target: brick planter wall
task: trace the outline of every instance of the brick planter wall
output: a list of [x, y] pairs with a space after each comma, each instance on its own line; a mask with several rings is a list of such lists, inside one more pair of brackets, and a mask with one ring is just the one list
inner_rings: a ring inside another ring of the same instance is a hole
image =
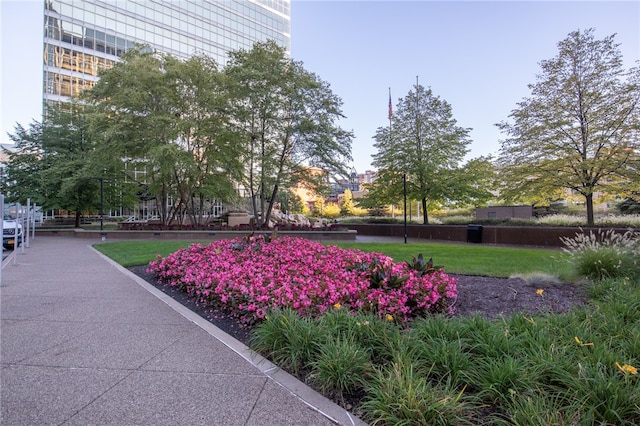
[[[158, 240], [215, 241], [213, 240], [229, 239], [256, 234], [271, 234], [273, 231], [219, 231], [215, 230], [209, 231], [164, 231], [160, 230], [156, 231], [152, 230], [103, 230], [63, 229], [36, 229], [36, 236], [67, 236], [100, 240], [104, 237], [107, 240], [131, 240], [135, 239]], [[355, 241], [357, 233], [351, 230], [345, 231], [278, 231], [276, 235], [305, 238], [310, 240], [321, 241]]]
[[[602, 228], [595, 227], [591, 228], [565, 227], [505, 226], [481, 225], [480, 235], [482, 244], [513, 245], [551, 247], [563, 247], [560, 237], [572, 237], [581, 232], [588, 233]], [[407, 237], [413, 239], [461, 242], [471, 242], [468, 225], [425, 225], [407, 224]], [[347, 228], [358, 231], [358, 235], [404, 237], [404, 224], [343, 224]], [[629, 228], [613, 228], [616, 232], [625, 233]]]

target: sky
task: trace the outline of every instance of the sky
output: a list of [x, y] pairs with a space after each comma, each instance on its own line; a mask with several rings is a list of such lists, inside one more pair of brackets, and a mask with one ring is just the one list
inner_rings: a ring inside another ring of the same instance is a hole
[[[503, 136], [494, 124], [507, 120], [519, 101], [530, 95], [529, 84], [533, 84], [541, 70], [539, 63], [557, 56], [557, 44], [573, 31], [593, 28], [598, 39], [614, 34], [624, 59], [624, 68], [632, 68], [640, 58], [640, 1], [379, 1], [291, 0], [291, 54], [293, 59], [304, 63], [304, 68], [330, 84], [333, 93], [342, 99], [345, 118], [340, 122], [341, 127], [354, 132], [352, 166], [359, 173], [372, 169], [373, 139], [377, 128], [387, 126], [389, 91], [394, 105], [411, 91], [417, 80], [421, 86], [432, 88], [433, 94], [449, 103], [459, 126], [471, 129], [468, 159], [498, 153]], [[40, 0], [0, 0], [0, 142], [10, 143], [6, 133], [13, 133], [16, 122], [26, 126], [34, 120], [40, 120], [41, 108], [42, 46], [42, 4]]]

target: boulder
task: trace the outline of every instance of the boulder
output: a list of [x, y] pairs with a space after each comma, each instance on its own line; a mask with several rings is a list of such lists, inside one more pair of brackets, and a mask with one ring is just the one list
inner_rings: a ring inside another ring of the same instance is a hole
[[285, 225], [310, 226], [310, 222], [304, 215], [300, 214], [296, 214], [288, 215], [278, 210], [274, 210], [271, 214], [269, 224], [270, 227], [274, 227], [280, 225], [284, 226]]
[[228, 227], [232, 227], [240, 225], [246, 225], [250, 224], [250, 216], [245, 212], [230, 212], [228, 215]]

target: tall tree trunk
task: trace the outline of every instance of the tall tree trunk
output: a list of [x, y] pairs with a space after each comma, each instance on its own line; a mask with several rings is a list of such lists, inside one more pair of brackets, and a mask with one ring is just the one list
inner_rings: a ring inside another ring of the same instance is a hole
[[265, 166], [266, 160], [265, 156], [266, 150], [265, 144], [266, 146], [264, 127], [264, 119], [262, 123], [261, 148], [261, 166], [260, 189], [260, 219], [258, 223], [258, 227], [262, 228], [265, 221], [265, 191], [266, 187]]
[[587, 224], [591, 226], [595, 224], [594, 217], [593, 197], [593, 193], [590, 193], [586, 195], [585, 194], [587, 213]]
[[79, 188], [77, 188], [76, 193], [76, 199], [75, 218], [75, 222], [74, 227], [76, 228], [80, 228], [81, 224], [81, 220], [82, 212], [80, 205], [81, 205], [82, 195], [82, 190]]
[[429, 224], [428, 219], [427, 202], [426, 198], [422, 198], [421, 203], [422, 203], [423, 217], [423, 224]]
[[[197, 225], [204, 225], [206, 224], [204, 216], [205, 212], [204, 214], [205, 201], [204, 197], [201, 193], [198, 197], [198, 208], [197, 221]], [[210, 212], [207, 212], [207, 216], [208, 214]]]
[[273, 206], [275, 202], [276, 197], [278, 190], [278, 184], [274, 185], [274, 186], [270, 201], [269, 202], [267, 210], [265, 215], [263, 224], [267, 224], [268, 225]]
[[254, 224], [255, 228], [260, 226], [259, 221], [259, 214], [257, 204], [257, 196], [253, 193], [253, 189], [251, 192], [251, 203], [253, 212], [254, 220]]
[[159, 195], [156, 196], [156, 202], [161, 222], [164, 226], [169, 224], [168, 199], [167, 191], [166, 184], [162, 184], [162, 187]]
[[[253, 214], [253, 227], [259, 227], [259, 217], [256, 199], [256, 195], [254, 177], [254, 157], [255, 143], [257, 139], [253, 131], [250, 138], [250, 163], [248, 168], [249, 170], [249, 190], [251, 207]], [[253, 122], [252, 127], [253, 129]]]
[[286, 158], [289, 151], [289, 136], [287, 135], [284, 140], [286, 141], [283, 147], [279, 157], [278, 169], [274, 186], [268, 206], [264, 219], [263, 223], [268, 225], [274, 204], [275, 204], [278, 191], [278, 186], [283, 174], [284, 167]]
[[78, 209], [76, 209], [75, 216], [75, 223], [74, 227], [76, 228], [80, 228], [81, 226], [81, 220], [82, 212]]

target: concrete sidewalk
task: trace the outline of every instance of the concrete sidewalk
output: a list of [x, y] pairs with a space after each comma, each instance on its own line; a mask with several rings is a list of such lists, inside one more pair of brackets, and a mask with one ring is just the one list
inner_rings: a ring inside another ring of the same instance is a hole
[[103, 256], [91, 247], [92, 241], [66, 237], [41, 237], [33, 240], [24, 253], [19, 249], [4, 260], [0, 286], [1, 340], [0, 425], [299, 425], [365, 424], [341, 408], [251, 351], [242, 344], [133, 274]]

